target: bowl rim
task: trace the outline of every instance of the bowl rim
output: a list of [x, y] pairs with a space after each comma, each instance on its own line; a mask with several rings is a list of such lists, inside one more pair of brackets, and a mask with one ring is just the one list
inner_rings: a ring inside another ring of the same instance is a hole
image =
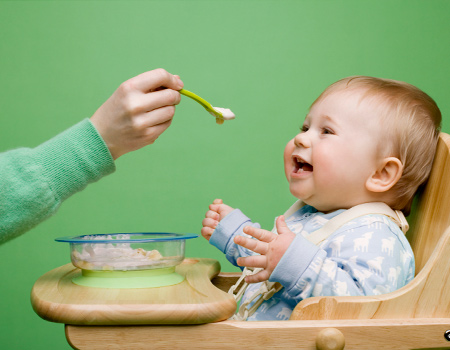
[[[75, 236], [60, 237], [55, 239], [56, 242], [71, 243], [91, 244], [108, 243], [146, 243], [153, 242], [176, 241], [191, 239], [196, 238], [199, 236], [194, 234], [180, 233], [158, 232], [130, 232], [128, 233], [117, 233], [95, 234], [90, 234]], [[88, 239], [82, 238], [91, 236], [94, 237], [111, 236], [115, 235], [139, 235], [148, 236], [148, 238], [136, 239]], [[159, 235], [164, 237], [153, 237]]]

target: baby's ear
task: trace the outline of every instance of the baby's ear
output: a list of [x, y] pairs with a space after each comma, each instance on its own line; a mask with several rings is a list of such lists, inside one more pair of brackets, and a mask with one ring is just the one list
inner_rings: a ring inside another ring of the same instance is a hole
[[401, 178], [403, 170], [403, 165], [401, 161], [395, 157], [387, 157], [389, 158], [384, 158], [379, 167], [366, 181], [366, 189], [372, 192], [386, 192], [390, 190], [398, 181]]

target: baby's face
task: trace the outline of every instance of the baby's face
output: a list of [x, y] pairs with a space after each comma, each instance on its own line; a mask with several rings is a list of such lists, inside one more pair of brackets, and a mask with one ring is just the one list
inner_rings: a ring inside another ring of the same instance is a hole
[[379, 118], [366, 102], [360, 102], [361, 92], [357, 91], [337, 91], [329, 95], [312, 107], [304, 122], [301, 132], [287, 144], [284, 155], [286, 176], [289, 182], [291, 194], [321, 211], [330, 211], [342, 208], [348, 208], [367, 201], [368, 192], [365, 185], [367, 180], [376, 169], [381, 159], [377, 154], [378, 143], [381, 135], [381, 128]]

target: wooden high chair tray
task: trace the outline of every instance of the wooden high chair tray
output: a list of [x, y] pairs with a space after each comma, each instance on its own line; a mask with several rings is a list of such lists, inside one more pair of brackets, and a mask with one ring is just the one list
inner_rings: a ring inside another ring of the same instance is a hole
[[236, 309], [236, 303], [233, 297], [219, 289], [211, 283], [211, 279], [220, 272], [220, 264], [214, 259], [185, 259], [182, 264], [176, 267], [176, 273], [186, 277], [184, 281], [176, 285], [165, 287], [133, 289], [110, 289], [85, 287], [74, 284], [71, 279], [82, 273], [80, 269], [76, 268], [71, 264], [64, 265], [45, 274], [37, 280], [32, 290], [31, 297], [32, 305], [36, 313], [45, 320], [61, 323], [77, 325], [139, 325], [162, 324], [199, 324], [224, 320], [232, 316]]

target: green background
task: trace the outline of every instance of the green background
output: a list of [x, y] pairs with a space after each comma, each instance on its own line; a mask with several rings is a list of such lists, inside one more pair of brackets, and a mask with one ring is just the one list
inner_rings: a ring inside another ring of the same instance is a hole
[[[450, 38], [450, 1], [168, 1], [0, 1], [0, 152], [21, 146], [34, 147], [81, 120], [92, 115], [123, 81], [145, 71], [160, 67], [181, 76], [187, 89], [195, 92], [217, 106], [231, 108], [237, 116], [235, 120], [220, 126], [196, 103], [183, 97], [171, 127], [153, 145], [124, 156], [117, 161], [117, 171], [67, 200], [57, 214], [26, 234], [0, 247], [0, 348], [5, 349], [70, 349], [65, 339], [63, 325], [43, 321], [33, 311], [30, 304], [30, 291], [36, 279], [49, 270], [69, 262], [68, 246], [53, 241], [56, 237], [93, 233], [153, 231], [200, 233], [202, 220], [209, 204], [215, 198], [223, 198], [229, 205], [240, 208], [250, 217], [270, 230], [275, 216], [281, 213], [294, 201], [285, 182], [281, 154], [287, 141], [297, 133], [310, 104], [328, 84], [348, 75], [369, 75], [407, 81], [424, 90], [436, 100], [443, 114], [443, 131], [450, 132], [450, 64]], [[193, 257], [212, 257], [220, 260], [224, 271], [236, 270], [201, 237], [188, 242], [186, 255]]]

